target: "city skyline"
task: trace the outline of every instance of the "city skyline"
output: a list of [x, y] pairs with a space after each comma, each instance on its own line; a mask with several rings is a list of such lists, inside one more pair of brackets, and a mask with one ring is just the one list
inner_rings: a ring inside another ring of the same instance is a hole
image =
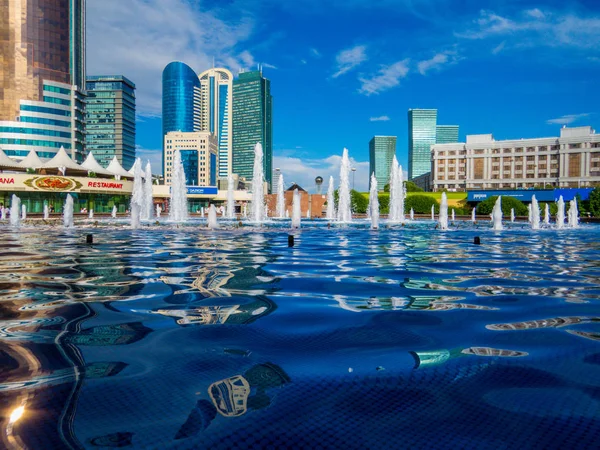
[[[185, 61], [198, 73], [215, 65], [229, 68], [235, 76], [240, 68], [253, 69], [261, 61], [266, 78], [271, 79], [277, 103], [274, 112], [274, 167], [281, 167], [287, 183], [294, 181], [306, 186], [315, 174], [339, 176], [330, 161], [338, 160], [345, 146], [357, 162], [357, 187], [368, 185], [368, 140], [374, 135], [398, 135], [398, 161], [407, 168], [406, 111], [410, 108], [435, 108], [443, 112], [443, 123], [460, 124], [460, 134], [493, 133], [499, 139], [556, 135], [562, 125], [597, 125], [597, 92], [592, 88], [600, 73], [600, 56], [598, 52], [600, 7], [592, 1], [575, 1], [565, 5], [556, 1], [524, 2], [516, 6], [496, 1], [464, 2], [459, 6], [433, 0], [422, 2], [390, 1], [371, 6], [359, 0], [350, 4], [309, 1], [283, 5], [268, 1], [237, 1], [234, 6], [219, 7], [214, 1], [201, 1], [201, 8], [179, 0], [162, 2], [133, 0], [125, 11], [118, 2], [88, 0], [88, 9], [96, 18], [89, 22], [88, 70], [125, 74], [139, 86], [139, 156], [144, 158], [160, 153], [160, 70], [171, 60]], [[129, 37], [132, 45], [116, 49], [99, 41], [109, 35], [109, 44]], [[411, 34], [410, 45], [398, 47], [398, 29]], [[144, 52], [151, 44], [153, 58], [130, 57]], [[310, 130], [298, 126], [307, 116], [313, 118]], [[314, 33], [303, 33], [309, 24]], [[331, 16], [336, 16], [335, 24], [328, 23]]]

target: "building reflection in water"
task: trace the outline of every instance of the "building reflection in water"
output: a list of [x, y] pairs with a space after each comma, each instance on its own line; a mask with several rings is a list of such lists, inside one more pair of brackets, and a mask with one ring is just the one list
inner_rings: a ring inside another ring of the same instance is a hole
[[547, 328], [556, 328], [585, 323], [596, 322], [600, 322], [600, 317], [556, 317], [558, 318], [542, 319], [529, 321], [510, 323], [492, 324], [486, 325], [486, 328], [490, 330], [503, 331]]

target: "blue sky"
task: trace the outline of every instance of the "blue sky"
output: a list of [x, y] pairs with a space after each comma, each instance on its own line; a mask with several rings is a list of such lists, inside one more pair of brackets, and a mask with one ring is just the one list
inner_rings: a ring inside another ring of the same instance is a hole
[[271, 80], [274, 99], [274, 166], [281, 168], [287, 184], [293, 181], [311, 189], [315, 175], [338, 177], [341, 149], [347, 147], [356, 167], [356, 188], [365, 189], [368, 184], [368, 143], [373, 135], [398, 135], [397, 155], [403, 167], [407, 165], [407, 109], [412, 108], [438, 108], [438, 124], [459, 124], [461, 140], [466, 134], [493, 133], [496, 139], [557, 136], [562, 125], [599, 125], [600, 3], [596, 0], [563, 1], [471, 0], [450, 1], [438, 0], [209, 0], [88, 0], [88, 74], [123, 74], [137, 83], [137, 140], [139, 156], [152, 160], [155, 173], [160, 170], [161, 128], [161, 73], [165, 65], [174, 60], [184, 61], [199, 73], [212, 65], [212, 61], [233, 71], [253, 68], [262, 62], [264, 75]]

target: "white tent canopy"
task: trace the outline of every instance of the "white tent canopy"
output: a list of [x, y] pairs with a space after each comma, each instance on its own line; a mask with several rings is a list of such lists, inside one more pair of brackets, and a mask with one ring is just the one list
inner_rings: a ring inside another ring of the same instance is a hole
[[91, 151], [90, 152], [81, 166], [86, 169], [90, 172], [94, 172], [98, 175], [103, 175], [112, 177], [114, 174], [108, 170], [103, 168], [97, 161], [93, 155]]
[[64, 169], [81, 172], [87, 172], [87, 170], [72, 160], [68, 155], [62, 146], [53, 158], [42, 165], [41, 169], [57, 169], [61, 171]]
[[38, 169], [42, 167], [43, 166], [43, 162], [42, 161], [34, 150], [31, 150], [25, 159], [24, 159], [18, 164], [22, 167], [28, 169]]
[[133, 175], [124, 169], [119, 162], [116, 156], [114, 156], [107, 168], [105, 169], [115, 175], [128, 178], [130, 179], [133, 178]]
[[18, 169], [23, 170], [23, 169], [22, 165], [21, 167], [18, 162], [10, 158], [6, 155], [2, 149], [0, 149], [0, 170], [5, 169]]

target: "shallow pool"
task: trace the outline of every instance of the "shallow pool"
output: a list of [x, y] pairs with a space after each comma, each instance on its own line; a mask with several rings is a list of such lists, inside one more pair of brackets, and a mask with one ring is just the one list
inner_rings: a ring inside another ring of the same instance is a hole
[[[501, 232], [465, 225], [443, 233], [428, 224], [378, 230], [316, 227], [295, 232], [294, 248], [288, 247], [288, 229], [245, 229], [210, 231], [203, 228], [99, 229], [0, 228], [0, 402], [3, 421], [2, 446], [34, 448], [465, 448], [593, 448], [600, 438], [600, 227], [588, 225], [578, 229], [530, 231], [519, 225]], [[87, 233], [94, 233], [94, 245], [84, 244]], [[473, 236], [480, 236], [482, 245], [473, 245]]]

